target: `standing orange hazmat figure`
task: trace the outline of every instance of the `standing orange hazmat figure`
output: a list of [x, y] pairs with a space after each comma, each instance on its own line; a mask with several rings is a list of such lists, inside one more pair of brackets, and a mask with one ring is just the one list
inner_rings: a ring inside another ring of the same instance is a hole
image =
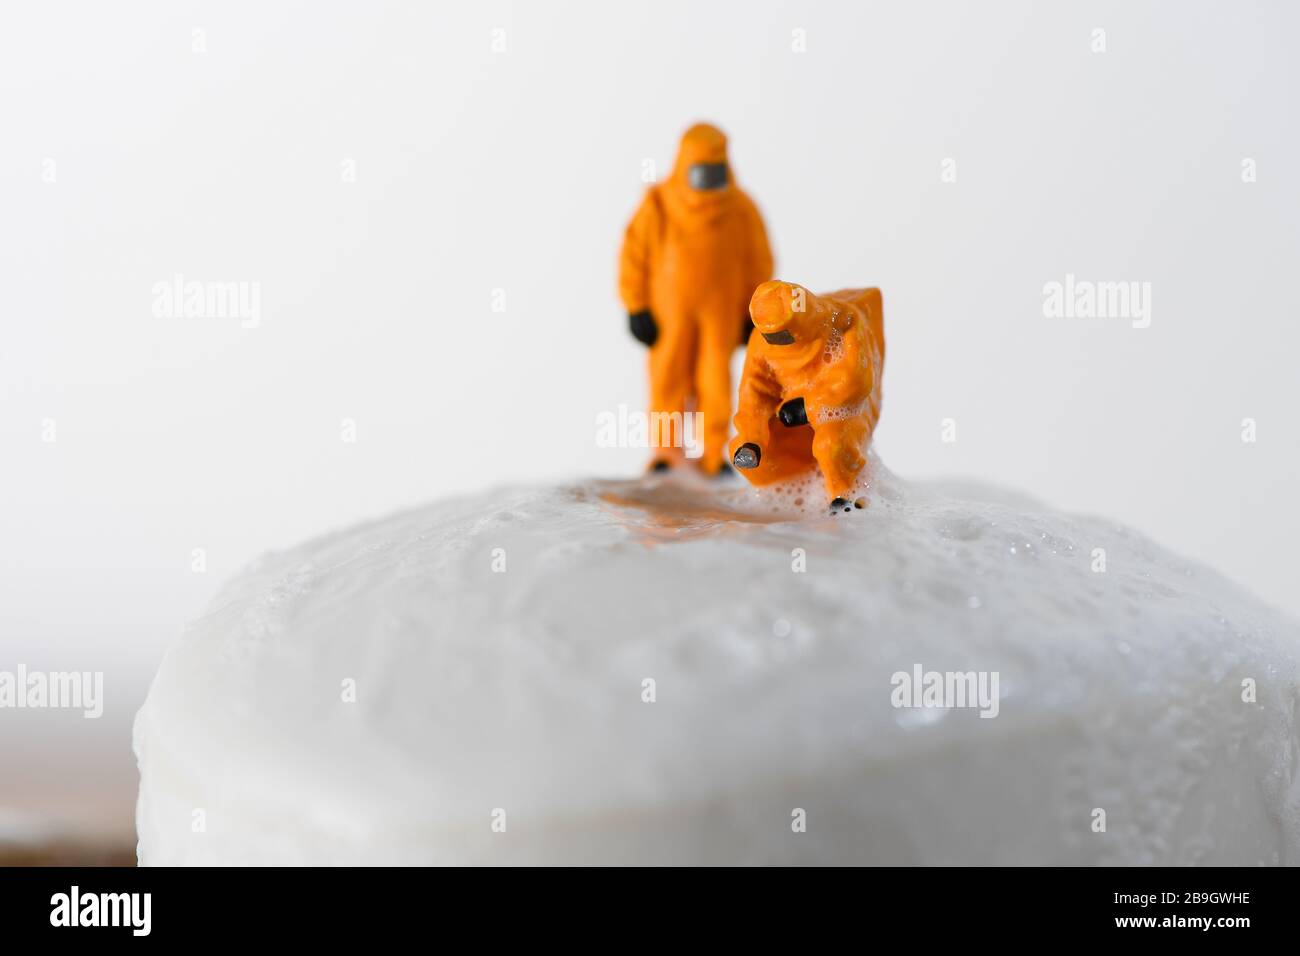
[[[751, 483], [762, 486], [820, 468], [833, 514], [850, 509], [848, 497], [864, 476], [865, 452], [880, 415], [884, 356], [883, 305], [879, 288], [854, 289], [817, 296], [797, 284], [771, 280], [757, 287], [749, 308], [759, 335], [750, 339], [742, 378], [731, 451], [735, 465]], [[863, 508], [862, 497], [853, 504]]]
[[[756, 286], [771, 277], [773, 265], [763, 222], [752, 200], [735, 184], [728, 158], [726, 136], [714, 126], [698, 123], [684, 133], [674, 170], [668, 181], [650, 187], [626, 231], [620, 258], [619, 293], [628, 315], [632, 335], [649, 347], [650, 406], [651, 422], [697, 410], [703, 417], [703, 470], [711, 475], [723, 470], [731, 406], [730, 357], [752, 329], [746, 307]], [[661, 435], [650, 468], [661, 471], [682, 463], [682, 441], [663, 441]]]

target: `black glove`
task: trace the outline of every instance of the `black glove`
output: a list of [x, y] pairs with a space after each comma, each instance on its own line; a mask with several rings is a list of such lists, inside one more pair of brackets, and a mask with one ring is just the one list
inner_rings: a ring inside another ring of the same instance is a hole
[[797, 397], [782, 404], [778, 410], [778, 418], [785, 427], [796, 427], [808, 424], [808, 420], [804, 397]]
[[761, 449], [756, 443], [746, 442], [739, 447], [733, 457], [733, 463], [736, 468], [746, 470], [757, 467], [761, 460]]
[[648, 309], [633, 313], [629, 313], [629, 325], [632, 336], [648, 347], [653, 346], [657, 339], [658, 330], [652, 314]]

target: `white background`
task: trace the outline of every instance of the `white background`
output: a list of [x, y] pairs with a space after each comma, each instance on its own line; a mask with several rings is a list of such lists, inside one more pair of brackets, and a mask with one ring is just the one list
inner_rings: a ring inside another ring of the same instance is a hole
[[[1300, 612], [1292, 554], [1300, 532], [1296, 265], [1300, 258], [1298, 6], [1280, 3], [381, 3], [10, 3], [0, 19], [0, 666], [106, 671], [106, 716], [96, 723], [68, 713], [0, 712], [0, 826], [15, 807], [100, 827], [128, 828], [134, 781], [128, 725], [165, 646], [239, 567], [263, 551], [445, 494], [583, 475], [636, 474], [644, 453], [596, 448], [596, 414], [644, 401], [644, 352], [629, 336], [614, 290], [621, 229], [639, 199], [644, 160], [666, 172], [685, 126], [709, 118], [730, 133], [735, 173], [765, 213], [780, 276], [819, 290], [874, 283], [885, 291], [888, 356], [879, 452], [904, 477], [971, 476], [1015, 486], [1061, 508], [1103, 514], [1224, 571], [1272, 603]], [[1152, 324], [1043, 317], [1043, 284], [1066, 277], [1152, 283]], [[262, 321], [154, 318], [152, 286], [180, 272], [189, 280], [260, 282]], [[957, 442], [940, 442], [941, 419], [956, 419]], [[192, 549], [206, 550], [207, 573], [191, 573]], [[1242, 183], [1242, 159], [1257, 161], [1258, 182]], [[1245, 417], [1257, 420], [1258, 442], [1240, 440]], [[356, 420], [357, 442], [341, 441], [341, 419]], [[940, 182], [943, 159], [956, 160], [957, 182]], [[56, 422], [57, 442], [41, 441], [43, 420]], [[1094, 28], [1105, 29], [1106, 52], [1093, 53]], [[504, 29], [505, 52], [492, 52], [493, 28]], [[496, 288], [505, 290], [506, 312], [490, 309]]]

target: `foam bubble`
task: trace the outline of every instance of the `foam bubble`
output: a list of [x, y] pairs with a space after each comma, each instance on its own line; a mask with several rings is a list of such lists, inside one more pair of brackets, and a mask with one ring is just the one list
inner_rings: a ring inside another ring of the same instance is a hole
[[815, 411], [813, 417], [813, 424], [819, 424], [827, 422], [848, 420], [856, 417], [863, 413], [869, 406], [869, 401], [865, 399], [860, 401], [837, 406], [824, 407]]
[[844, 354], [843, 335], [841, 331], [832, 324], [829, 330], [823, 352], [823, 362], [830, 363], [840, 360]]
[[[753, 489], [753, 494], [760, 507], [766, 506], [768, 510], [787, 513], [793, 518], [805, 516], [825, 516], [829, 500], [821, 470], [815, 466], [808, 471], [784, 480]], [[868, 462], [854, 486], [844, 497], [850, 502], [865, 498], [864, 504], [869, 506], [873, 469], [876, 460], [874, 454], [868, 452]]]

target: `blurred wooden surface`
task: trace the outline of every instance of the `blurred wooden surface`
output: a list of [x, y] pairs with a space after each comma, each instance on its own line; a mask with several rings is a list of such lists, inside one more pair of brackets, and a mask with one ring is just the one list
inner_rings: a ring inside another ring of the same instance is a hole
[[136, 849], [133, 843], [98, 843], [64, 840], [60, 841], [21, 843], [0, 843], [0, 866], [11, 867], [44, 866], [136, 866]]

